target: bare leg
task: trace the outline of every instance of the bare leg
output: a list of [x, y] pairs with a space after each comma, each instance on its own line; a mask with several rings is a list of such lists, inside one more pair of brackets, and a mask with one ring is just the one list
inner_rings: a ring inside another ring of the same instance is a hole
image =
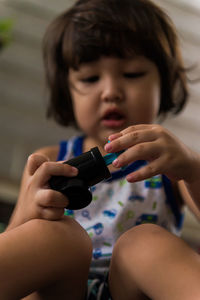
[[195, 300], [200, 299], [200, 256], [196, 253], [180, 239], [156, 225], [150, 224], [137, 226], [126, 232], [117, 242], [113, 253], [113, 257], [111, 263], [109, 282], [111, 293], [114, 300], [152, 299], [157, 300]]
[[69, 218], [66, 218], [62, 221], [32, 220], [22, 225], [0, 235], [0, 291], [1, 299], [8, 300], [12, 300], [19, 299], [33, 293], [33, 294], [26, 299], [60, 299], [79, 300], [84, 298], [91, 256], [91, 241], [87, 234], [77, 222]]

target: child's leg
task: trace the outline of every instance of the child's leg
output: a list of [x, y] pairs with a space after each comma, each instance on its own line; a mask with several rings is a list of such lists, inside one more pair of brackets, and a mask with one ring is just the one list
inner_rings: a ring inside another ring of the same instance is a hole
[[91, 242], [89, 237], [79, 224], [70, 218], [65, 218], [65, 220], [61, 221], [32, 220], [22, 225], [0, 235], [0, 298], [6, 300], [12, 300], [19, 299], [33, 293], [33, 294], [26, 299], [64, 299], [77, 300], [84, 299], [91, 256]]
[[152, 299], [157, 300], [193, 300], [200, 299], [200, 256], [196, 253], [180, 239], [158, 226], [151, 224], [137, 226], [128, 231], [120, 238], [116, 244], [113, 254], [110, 271], [109, 283], [111, 294], [114, 300]]

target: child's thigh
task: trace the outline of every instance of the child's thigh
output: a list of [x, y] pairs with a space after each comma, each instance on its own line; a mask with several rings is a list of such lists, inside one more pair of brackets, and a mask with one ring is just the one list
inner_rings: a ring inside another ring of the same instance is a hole
[[[128, 291], [127, 299], [131, 299], [130, 294], [136, 293], [136, 295], [143, 293], [149, 297], [155, 299], [196, 299], [200, 298], [200, 289], [198, 281], [200, 274], [200, 256], [191, 249], [179, 238], [159, 226], [151, 224], [147, 224], [134, 227], [120, 237], [115, 246], [111, 263], [110, 276], [110, 289], [120, 286], [120, 282], [124, 284], [124, 289]], [[135, 299], [143, 299], [140, 297], [135, 297]], [[124, 298], [115, 298], [119, 300]]]
[[[52, 278], [43, 286], [37, 290], [40, 290], [32, 295], [32, 299], [48, 300], [53, 299], [67, 299], [72, 300], [79, 299], [83, 299], [86, 291], [87, 281], [92, 251], [91, 241], [88, 235], [82, 227], [77, 222], [70, 218], [67, 218], [59, 223], [52, 222], [46, 227], [47, 233], [44, 229], [43, 235], [51, 235], [52, 237], [51, 245], [48, 246], [51, 248], [48, 267], [46, 264], [47, 271], [43, 274], [45, 278], [49, 274], [54, 274]], [[54, 264], [52, 260], [54, 260]]]
[[[140, 258], [145, 256], [143, 256], [145, 251], [147, 256], [149, 253], [148, 245], [150, 237], [148, 233], [154, 231], [154, 227], [145, 227], [142, 225], [133, 228], [124, 233], [118, 240], [115, 245], [112, 256], [109, 274], [109, 286], [111, 294], [114, 300], [124, 300], [122, 299], [131, 300], [133, 299], [138, 300], [149, 299], [143, 291], [138, 283], [138, 278], [139, 270], [143, 269], [143, 264], [144, 260], [140, 262]], [[146, 280], [148, 275], [146, 273], [142, 280]]]
[[[56, 295], [66, 295], [67, 299], [78, 299], [81, 292], [84, 293], [87, 280], [92, 251], [91, 240], [83, 228], [75, 221], [69, 218], [66, 218], [60, 221], [32, 220], [14, 229], [2, 234], [0, 241], [0, 252], [4, 259], [0, 261], [2, 278], [1, 283], [1, 295], [5, 295], [4, 299], [13, 299], [23, 297], [34, 291], [40, 291], [40, 294], [45, 296], [33, 296], [32, 299], [56, 299]], [[74, 292], [74, 298], [68, 296]], [[77, 282], [80, 287], [77, 291]], [[58, 299], [65, 299], [61, 297]]]

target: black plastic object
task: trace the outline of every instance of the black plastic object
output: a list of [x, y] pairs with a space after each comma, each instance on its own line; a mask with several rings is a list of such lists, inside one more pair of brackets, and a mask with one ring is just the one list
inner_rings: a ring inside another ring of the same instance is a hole
[[106, 165], [105, 161], [97, 146], [89, 151], [84, 153], [79, 156], [65, 162], [64, 163], [74, 166], [79, 170], [78, 175], [75, 177], [53, 176], [49, 182], [51, 188], [55, 190], [59, 191], [66, 195], [69, 201], [69, 206], [68, 204], [67, 209], [72, 209], [74, 210], [83, 208], [90, 204], [92, 200], [92, 195], [89, 189], [92, 186], [103, 180], [112, 177]]

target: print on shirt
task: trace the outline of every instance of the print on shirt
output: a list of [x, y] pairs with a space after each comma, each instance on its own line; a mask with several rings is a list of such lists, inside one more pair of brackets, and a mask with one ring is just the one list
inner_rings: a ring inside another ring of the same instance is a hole
[[157, 175], [153, 177], [146, 180], [145, 181], [145, 187], [148, 188], [153, 188], [157, 189], [162, 188], [162, 180], [161, 176]]

